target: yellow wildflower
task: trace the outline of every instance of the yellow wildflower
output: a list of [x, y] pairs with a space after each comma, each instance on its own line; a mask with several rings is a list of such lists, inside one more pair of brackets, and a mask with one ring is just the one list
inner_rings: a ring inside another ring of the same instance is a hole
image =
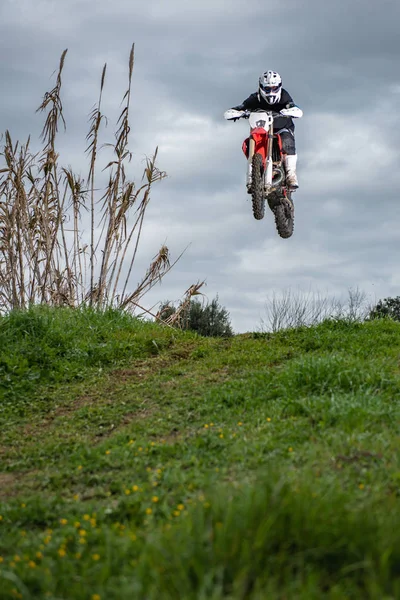
[[132, 486], [132, 490], [135, 492], [139, 490], [139, 487], [137, 485], [133, 485], [135, 486]]
[[145, 511], [147, 515], [151, 515], [152, 513], [152, 509], [150, 508], [146, 508], [146, 511]]
[[59, 521], [61, 525], [66, 525], [68, 522], [68, 520], [64, 518], [61, 518]]
[[36, 563], [34, 561], [30, 560], [28, 564], [28, 565], [30, 568], [34, 568], [36, 567]]
[[64, 548], [60, 548], [58, 551], [58, 555], [62, 558], [63, 557], [65, 557], [66, 553], [65, 549]]
[[94, 561], [98, 561], [100, 559], [100, 555], [98, 554], [94, 554], [93, 553], [92, 558]]
[[153, 503], [157, 503], [159, 500], [160, 499], [156, 496], [154, 496], [153, 495], [152, 500]]
[[185, 507], [184, 506], [183, 504], [178, 504], [177, 508], [178, 508], [179, 511], [183, 511]]

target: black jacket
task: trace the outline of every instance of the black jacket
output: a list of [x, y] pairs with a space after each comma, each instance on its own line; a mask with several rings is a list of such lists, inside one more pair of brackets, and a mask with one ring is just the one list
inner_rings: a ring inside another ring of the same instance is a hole
[[[270, 104], [256, 92], [252, 94], [241, 104], [232, 108], [236, 110], [246, 110], [263, 109], [270, 112], [272, 110], [278, 112], [285, 108], [291, 108], [296, 106], [291, 96], [286, 90], [282, 88], [280, 101], [274, 104]], [[292, 118], [282, 116], [274, 120], [274, 130], [279, 130], [285, 128], [289, 129], [293, 131], [295, 127]]]

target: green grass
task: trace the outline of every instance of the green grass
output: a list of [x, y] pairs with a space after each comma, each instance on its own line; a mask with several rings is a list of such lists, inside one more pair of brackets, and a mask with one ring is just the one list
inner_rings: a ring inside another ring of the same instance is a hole
[[91, 311], [52, 310], [40, 308], [0, 319], [0, 516], [0, 598], [87, 600], [266, 599], [400, 599], [400, 527], [399, 378], [400, 324], [384, 320], [367, 323], [326, 322], [318, 326], [272, 334], [245, 334], [227, 340], [204, 338], [147, 323], [111, 310], [104, 315]]

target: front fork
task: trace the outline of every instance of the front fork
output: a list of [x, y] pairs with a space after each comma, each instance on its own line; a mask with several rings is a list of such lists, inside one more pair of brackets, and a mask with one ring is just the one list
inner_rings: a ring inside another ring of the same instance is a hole
[[266, 163], [265, 167], [264, 176], [264, 186], [266, 194], [270, 192], [272, 187], [273, 173], [273, 161], [272, 157], [273, 141], [273, 126], [272, 123], [268, 131], [267, 144]]
[[[272, 123], [267, 134], [266, 140], [267, 142], [267, 149], [266, 156], [265, 167], [263, 175], [264, 181], [264, 187], [267, 194], [272, 189], [273, 169], [272, 151], [273, 145], [273, 127]], [[255, 141], [251, 135], [249, 141], [248, 153], [247, 176], [247, 188], [249, 193], [251, 191], [252, 177], [252, 161], [255, 151]]]
[[247, 175], [247, 181], [246, 179], [247, 189], [250, 194], [251, 193], [252, 179], [252, 161], [255, 151], [255, 141], [250, 134], [249, 141], [248, 154]]

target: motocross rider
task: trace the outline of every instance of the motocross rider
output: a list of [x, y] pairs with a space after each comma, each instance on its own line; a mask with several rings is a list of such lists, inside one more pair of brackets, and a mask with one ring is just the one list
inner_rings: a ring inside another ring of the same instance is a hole
[[[282, 80], [280, 75], [276, 71], [269, 70], [260, 75], [258, 92], [252, 94], [238, 106], [233, 107], [233, 110], [242, 111], [261, 109], [268, 111], [272, 110], [279, 113], [283, 116], [274, 119], [274, 132], [280, 134], [282, 142], [282, 148], [285, 158], [286, 181], [289, 187], [293, 190], [298, 189], [298, 181], [296, 172], [297, 158], [294, 131], [295, 127], [292, 118], [299, 118], [303, 116], [303, 111], [295, 105], [291, 96], [282, 86]], [[227, 119], [235, 119], [227, 110], [224, 116]]]

